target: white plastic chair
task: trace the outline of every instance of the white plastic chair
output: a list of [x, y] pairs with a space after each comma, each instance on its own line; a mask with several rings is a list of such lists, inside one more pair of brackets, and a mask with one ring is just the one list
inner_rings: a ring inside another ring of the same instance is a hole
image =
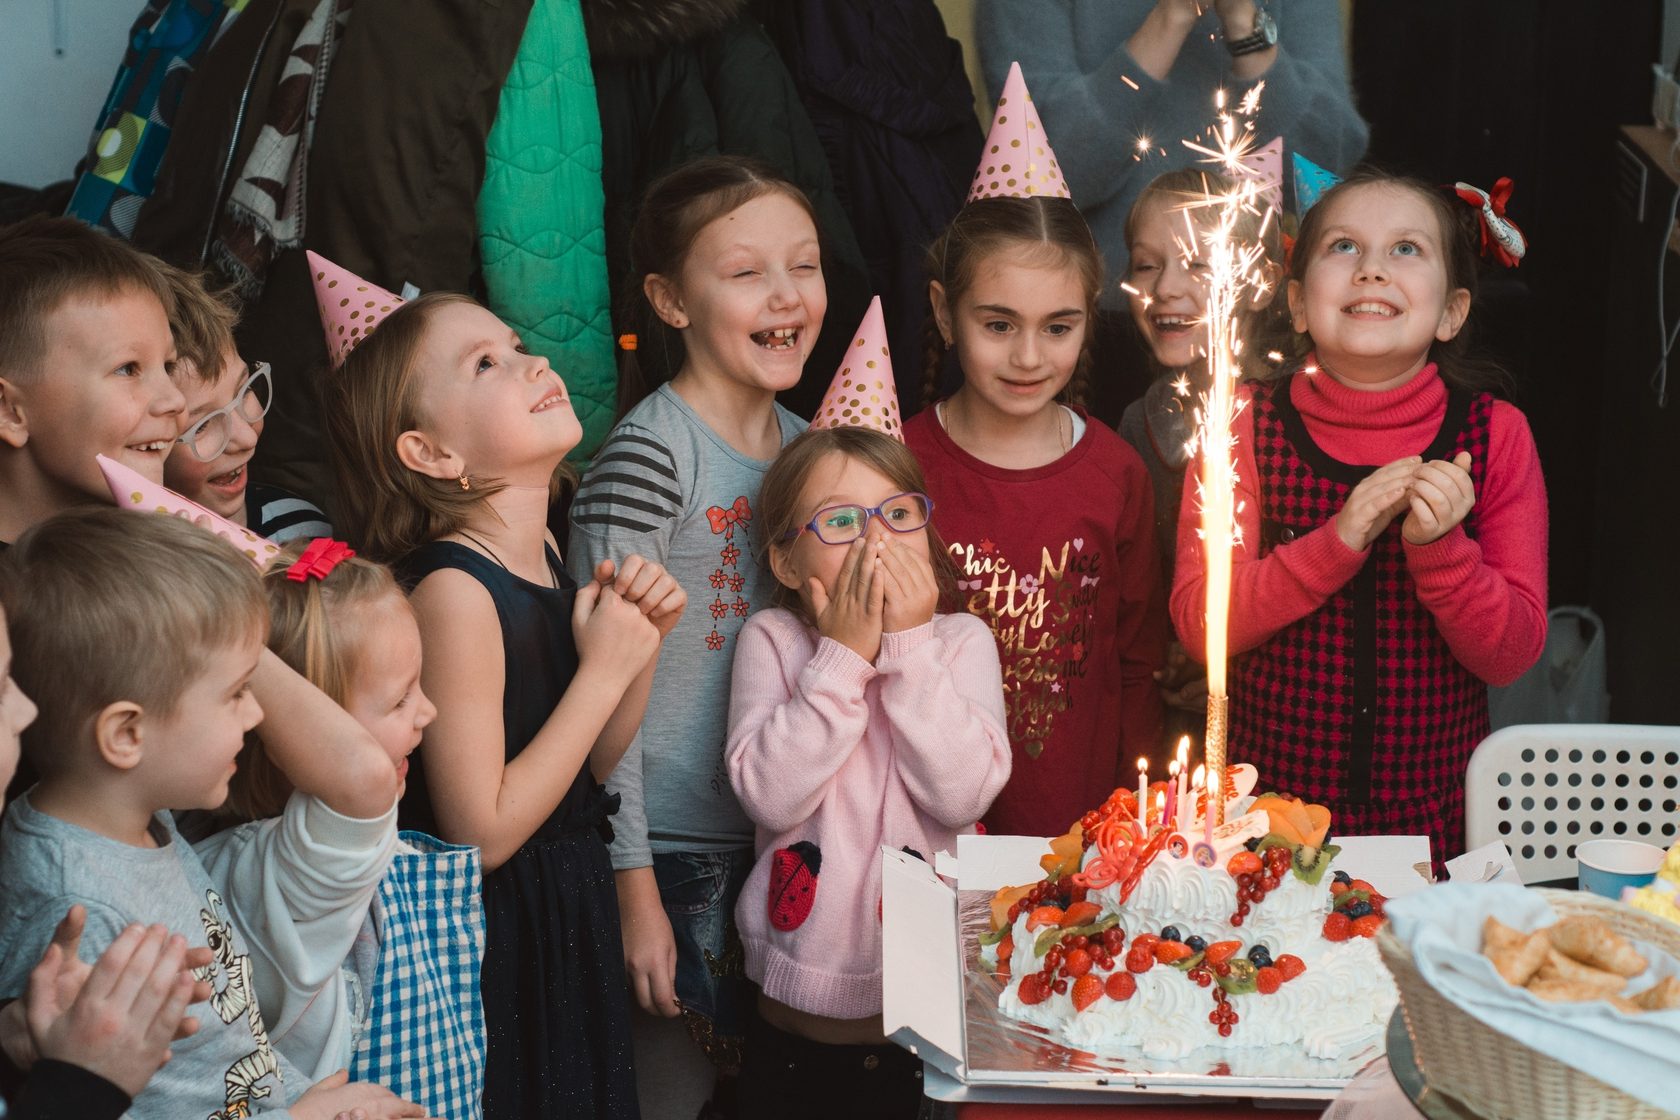
[[1507, 844], [1524, 883], [1576, 878], [1575, 845], [1595, 837], [1616, 837], [1668, 847], [1680, 831], [1680, 727], [1600, 724], [1528, 724], [1496, 730], [1476, 748], [1466, 771], [1467, 845], [1470, 849], [1498, 840]]

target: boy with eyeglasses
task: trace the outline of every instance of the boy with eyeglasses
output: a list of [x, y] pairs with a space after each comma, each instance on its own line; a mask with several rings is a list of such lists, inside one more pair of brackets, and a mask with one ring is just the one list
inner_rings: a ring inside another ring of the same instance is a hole
[[247, 364], [237, 352], [233, 332], [238, 316], [224, 296], [206, 290], [200, 277], [166, 266], [164, 271], [174, 293], [176, 310], [171, 320], [179, 356], [176, 373], [187, 402], [181, 432], [164, 466], [164, 483], [179, 494], [264, 537], [282, 544], [295, 538], [332, 536], [332, 529], [322, 511], [304, 499], [278, 487], [251, 482], [249, 469], [273, 395], [269, 366], [263, 362]]

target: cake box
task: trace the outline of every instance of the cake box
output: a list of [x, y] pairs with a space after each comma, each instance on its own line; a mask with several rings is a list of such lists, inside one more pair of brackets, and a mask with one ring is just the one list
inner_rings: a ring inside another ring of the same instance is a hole
[[[1067, 1047], [1037, 1028], [1001, 1015], [996, 1005], [1001, 983], [977, 962], [976, 934], [987, 927], [987, 902], [999, 887], [1036, 881], [1044, 875], [1038, 860], [1049, 848], [1045, 837], [961, 836], [955, 857], [940, 852], [934, 866], [904, 852], [882, 847], [883, 969], [883, 1020], [887, 1036], [924, 1059], [942, 1078], [930, 1071], [928, 1094], [947, 1078], [964, 1090], [963, 1099], [986, 1099], [994, 1089], [1017, 1101], [1024, 1089], [1032, 1099], [1070, 1100], [1112, 1094], [1150, 1093], [1172, 1096], [1326, 1100], [1333, 1098], [1354, 1074], [1383, 1051], [1383, 1031], [1374, 1031], [1369, 1043], [1335, 1059], [1309, 1059], [1285, 1047], [1254, 1046], [1202, 1050], [1176, 1061], [1096, 1056]], [[1368, 880], [1390, 899], [1427, 887], [1428, 839], [1421, 836], [1335, 837], [1342, 849], [1336, 865]]]

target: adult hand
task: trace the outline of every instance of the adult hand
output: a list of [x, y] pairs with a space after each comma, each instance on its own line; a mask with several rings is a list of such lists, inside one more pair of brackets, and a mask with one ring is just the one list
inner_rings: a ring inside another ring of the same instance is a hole
[[23, 1005], [36, 1056], [76, 1065], [106, 1079], [132, 1097], [140, 1093], [157, 1069], [170, 1059], [169, 1043], [189, 1036], [199, 1028], [197, 1018], [185, 1014], [187, 1007], [210, 996], [210, 984], [193, 978], [191, 970], [209, 962], [208, 948], [189, 950], [185, 939], [161, 926], [128, 926], [106, 949], [92, 968], [75, 957], [86, 912], [74, 906], [31, 975]]

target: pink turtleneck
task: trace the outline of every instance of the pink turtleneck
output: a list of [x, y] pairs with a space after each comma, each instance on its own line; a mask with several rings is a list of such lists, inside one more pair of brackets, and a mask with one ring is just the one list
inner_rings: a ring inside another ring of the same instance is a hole
[[[1471, 672], [1492, 685], [1508, 685], [1537, 661], [1545, 641], [1547, 600], [1547, 501], [1538, 456], [1526, 419], [1516, 407], [1501, 401], [1493, 406], [1484, 487], [1476, 496], [1477, 538], [1471, 539], [1460, 525], [1427, 546], [1403, 546], [1418, 593], [1455, 656]], [[1369, 552], [1349, 549], [1337, 535], [1333, 521], [1257, 559], [1260, 532], [1250, 416], [1245, 408], [1234, 423], [1241, 536], [1233, 561], [1229, 648], [1233, 655], [1259, 646], [1284, 627], [1317, 609], [1359, 571]], [[1289, 393], [1313, 440], [1331, 457], [1352, 465], [1379, 465], [1422, 452], [1434, 438], [1445, 415], [1447, 392], [1432, 363], [1398, 388], [1375, 393], [1347, 387], [1326, 373], [1294, 375]], [[1172, 619], [1188, 650], [1205, 650], [1205, 570], [1198, 531], [1200, 519], [1195, 486], [1186, 485], [1179, 523], [1176, 576], [1170, 599]]]

